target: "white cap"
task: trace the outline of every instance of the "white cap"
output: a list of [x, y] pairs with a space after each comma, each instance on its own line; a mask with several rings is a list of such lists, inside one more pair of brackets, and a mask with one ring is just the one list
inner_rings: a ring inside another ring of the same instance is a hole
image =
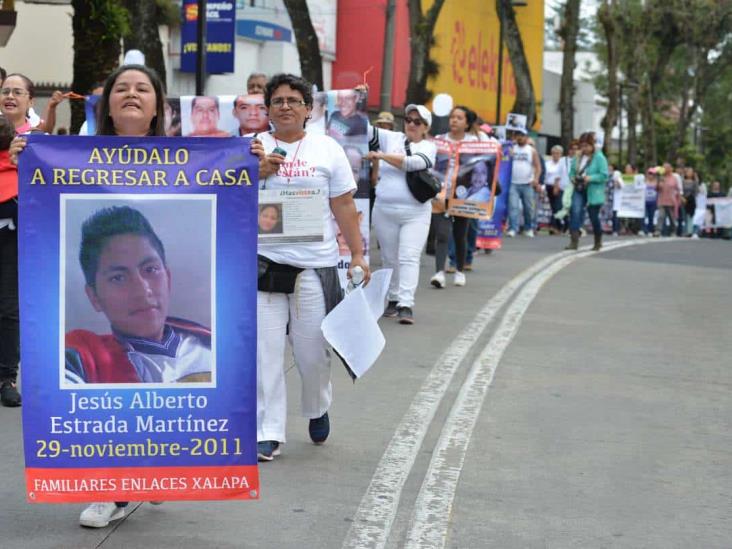
[[412, 111], [416, 110], [421, 118], [427, 123], [428, 129], [431, 125], [432, 121], [432, 116], [430, 111], [425, 106], [421, 105], [413, 104], [408, 104], [405, 109], [405, 115]]
[[125, 53], [123, 65], [145, 65], [145, 55], [139, 50], [135, 49], [131, 49]]

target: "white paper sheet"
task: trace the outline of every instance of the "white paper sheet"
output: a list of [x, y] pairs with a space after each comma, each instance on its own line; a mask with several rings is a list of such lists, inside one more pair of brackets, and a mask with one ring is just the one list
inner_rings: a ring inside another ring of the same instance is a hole
[[385, 339], [378, 325], [378, 320], [383, 313], [385, 299], [392, 273], [391, 269], [383, 269], [372, 273], [372, 279], [366, 287], [359, 287], [350, 292], [323, 320], [321, 327], [325, 339], [343, 358], [356, 376], [361, 377], [376, 361], [385, 347]]

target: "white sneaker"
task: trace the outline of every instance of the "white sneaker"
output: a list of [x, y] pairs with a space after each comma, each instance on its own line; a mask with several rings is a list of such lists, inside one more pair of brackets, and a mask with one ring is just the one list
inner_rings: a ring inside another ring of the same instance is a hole
[[460, 271], [456, 271], [454, 275], [454, 285], [457, 286], [461, 286], [461, 287], [466, 285], [466, 277], [464, 273]]
[[516, 231], [512, 230], [508, 230], [506, 233], [506, 236], [510, 238], [512, 238], [516, 236]]
[[691, 238], [694, 239], [698, 239], [700, 238], [698, 234], [694, 233], [695, 234], [692, 234]]
[[525, 236], [529, 238], [534, 238], [535, 236], [535, 234], [533, 230], [529, 229], [530, 230], [525, 231]]
[[119, 507], [113, 502], [105, 502], [103, 503], [94, 503], [90, 505], [81, 513], [79, 521], [81, 526], [93, 528], [102, 528], [108, 526], [111, 521], [122, 519], [125, 515], [125, 507]]
[[430, 284], [436, 288], [445, 288], [445, 276], [444, 271], [439, 271], [433, 275], [433, 276], [430, 280]]

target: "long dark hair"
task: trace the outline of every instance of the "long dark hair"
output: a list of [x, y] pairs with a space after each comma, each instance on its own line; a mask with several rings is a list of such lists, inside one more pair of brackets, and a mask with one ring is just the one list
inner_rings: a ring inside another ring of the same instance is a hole
[[133, 70], [144, 73], [150, 80], [156, 95], [156, 114], [151, 121], [149, 131], [149, 135], [158, 136], [165, 136], [165, 119], [164, 115], [165, 95], [162, 83], [156, 71], [142, 65], [133, 65], [121, 66], [109, 76], [104, 85], [104, 89], [99, 102], [97, 126], [97, 135], [117, 135], [114, 126], [114, 124], [109, 114], [109, 98], [113, 87], [120, 75], [127, 71]]
[[464, 112], [466, 119], [467, 126], [465, 130], [467, 133], [471, 128], [477, 119], [477, 114], [471, 109], [465, 106], [458, 105], [453, 107], [450, 114], [454, 111], [458, 109]]

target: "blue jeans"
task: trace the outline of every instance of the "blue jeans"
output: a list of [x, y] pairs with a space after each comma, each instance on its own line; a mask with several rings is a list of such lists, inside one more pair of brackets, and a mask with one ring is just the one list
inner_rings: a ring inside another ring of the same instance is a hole
[[601, 234], [602, 232], [599, 216], [601, 205], [595, 205], [587, 206], [587, 193], [573, 192], [570, 213], [570, 230], [578, 232], [584, 224], [585, 210], [586, 206], [592, 225], [594, 234]]
[[[477, 246], [478, 220], [470, 218], [468, 222], [467, 233], [467, 243], [465, 265], [472, 265], [473, 261], [473, 257]], [[456, 267], [456, 253], [454, 237], [451, 232], [448, 247], [449, 263], [451, 267]]]
[[654, 223], [654, 218], [657, 207], [656, 202], [645, 202], [645, 210], [644, 229], [646, 233], [651, 234], [653, 233], [655, 228]]
[[518, 232], [519, 226], [519, 218], [521, 214], [521, 206], [523, 202], [524, 226], [524, 230], [533, 230], [536, 226], [536, 194], [531, 184], [512, 184], [510, 185], [508, 202], [509, 208], [509, 229]]

